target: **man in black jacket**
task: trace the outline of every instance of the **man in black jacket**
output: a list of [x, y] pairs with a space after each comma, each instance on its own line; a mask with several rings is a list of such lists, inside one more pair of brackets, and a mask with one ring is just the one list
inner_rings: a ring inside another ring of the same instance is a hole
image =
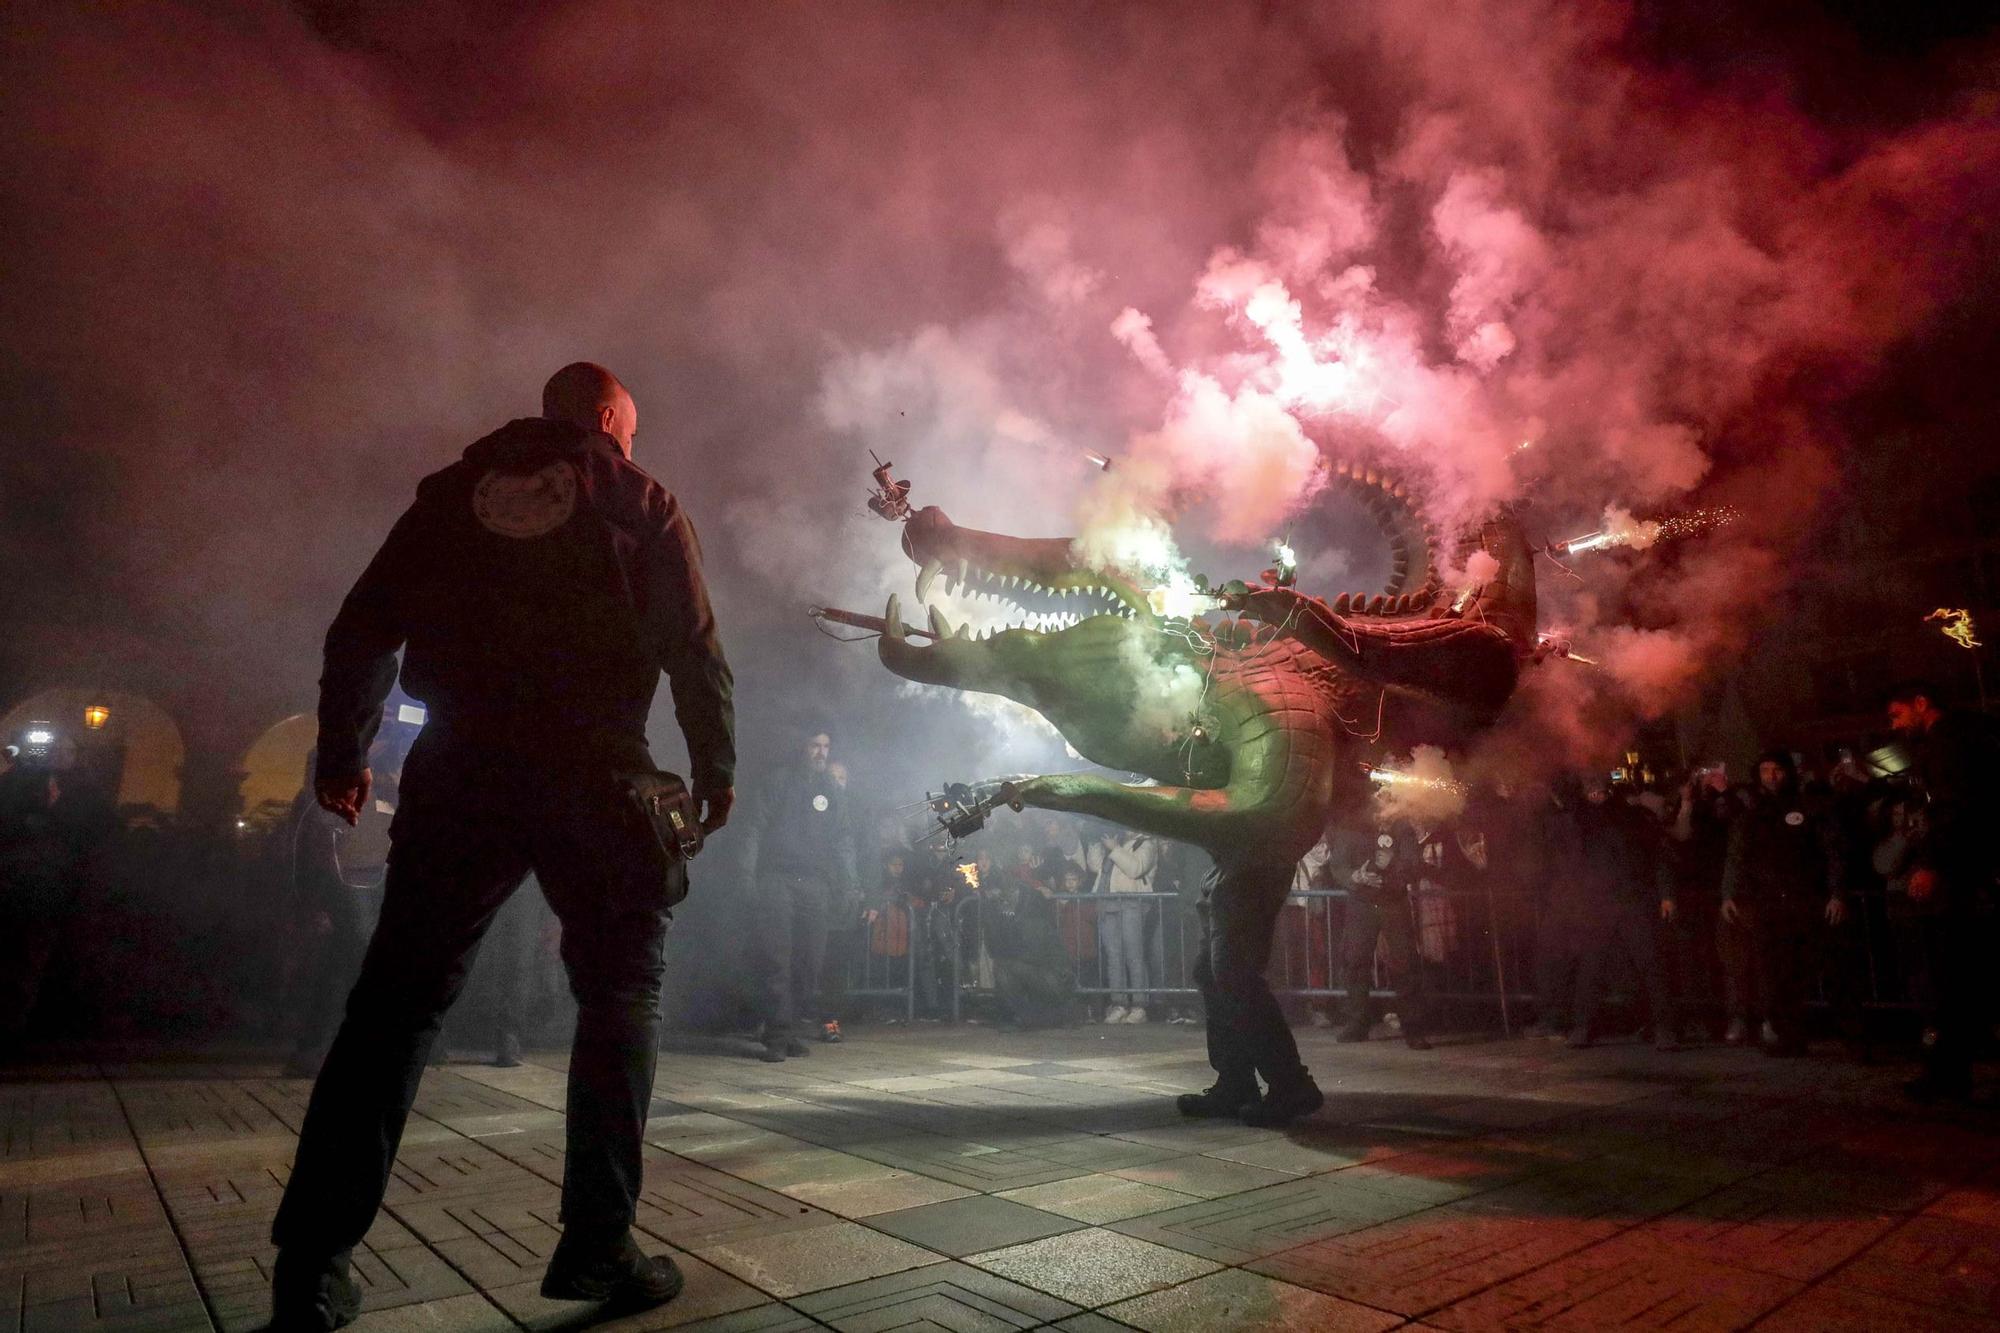
[[827, 941], [829, 905], [853, 893], [856, 886], [855, 839], [843, 789], [836, 779], [831, 760], [831, 732], [819, 729], [804, 739], [800, 760], [776, 777], [757, 806], [746, 853], [746, 877], [755, 888], [754, 954], [763, 1060], [774, 1062], [810, 1054], [797, 1032], [801, 1017], [816, 1024], [820, 1018], [820, 986]]
[[1579, 970], [1569, 1046], [1590, 1046], [1609, 968], [1620, 953], [1628, 957], [1647, 988], [1656, 1047], [1668, 1051], [1678, 1048], [1678, 1018], [1661, 957], [1658, 923], [1672, 920], [1675, 910], [1673, 877], [1663, 831], [1647, 810], [1600, 779], [1592, 781], [1575, 813], [1581, 857], [1576, 886], [1580, 935], [1578, 944]]
[[1914, 740], [1916, 755], [1915, 773], [1926, 797], [1907, 881], [1907, 893], [1918, 921], [1927, 993], [1923, 1074], [1905, 1087], [1910, 1096], [1922, 1101], [1970, 1094], [1972, 1057], [1983, 1007], [1979, 987], [1986, 960], [1980, 957], [1981, 913], [1990, 909], [1995, 873], [1995, 815], [2000, 813], [2000, 736], [1987, 716], [1943, 707], [1928, 684], [1913, 681], [1892, 689], [1886, 706], [1892, 728]]
[[1765, 1024], [1761, 1043], [1767, 1055], [1803, 1054], [1806, 991], [1813, 957], [1828, 957], [1821, 931], [1841, 927], [1848, 917], [1844, 878], [1846, 862], [1837, 827], [1822, 804], [1802, 794], [1791, 753], [1776, 749], [1759, 758], [1753, 804], [1737, 818], [1731, 829], [1723, 873], [1721, 915], [1732, 926], [1747, 921], [1756, 944], [1760, 1007]]
[[569, 1078], [561, 1235], [542, 1288], [545, 1297], [657, 1304], [679, 1292], [682, 1277], [668, 1258], [643, 1256], [631, 1238], [659, 1032], [659, 996], [669, 901], [685, 881], [628, 802], [619, 778], [653, 768], [644, 730], [660, 672], [668, 673], [705, 828], [720, 828], [734, 800], [731, 676], [718, 641], [693, 529], [674, 497], [629, 459], [638, 413], [626, 389], [603, 368], [579, 362], [556, 373], [544, 389], [542, 418], [515, 420], [469, 447], [460, 461], [429, 476], [345, 601], [326, 637], [315, 796], [351, 825], [372, 793], [365, 759], [403, 650], [402, 687], [428, 707], [429, 719], [404, 767], [381, 919], [310, 1101], [289, 1186], [275, 1221], [274, 1329], [341, 1327], [359, 1311], [347, 1259], [374, 1219], [428, 1053], [488, 925], [531, 870], [563, 923], [563, 956], [580, 1009]]

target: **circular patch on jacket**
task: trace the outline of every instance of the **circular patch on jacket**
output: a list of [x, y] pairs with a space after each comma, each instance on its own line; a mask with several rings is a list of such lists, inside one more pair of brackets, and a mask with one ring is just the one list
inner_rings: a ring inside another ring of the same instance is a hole
[[829, 807], [829, 802], [827, 797], [823, 794], [815, 794], [812, 799], [812, 808], [817, 812], [825, 812]]
[[1805, 821], [1805, 817], [1802, 812], [1794, 810], [1785, 814], [1785, 823], [1790, 826], [1795, 827], [1801, 826]]
[[556, 461], [533, 473], [524, 474], [495, 470], [484, 474], [475, 486], [472, 499], [474, 514], [484, 528], [499, 535], [519, 539], [536, 538], [554, 531], [568, 521], [576, 506], [577, 476], [568, 462]]
[[1394, 847], [1394, 837], [1386, 833], [1378, 834], [1377, 843], [1378, 847], [1386, 849]]

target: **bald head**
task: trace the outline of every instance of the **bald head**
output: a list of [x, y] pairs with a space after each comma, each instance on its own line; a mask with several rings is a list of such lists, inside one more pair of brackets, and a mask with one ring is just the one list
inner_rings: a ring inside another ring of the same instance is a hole
[[575, 362], [560, 369], [548, 380], [543, 389], [542, 414], [545, 419], [568, 421], [589, 430], [600, 431], [612, 437], [629, 459], [637, 426], [636, 404], [621, 382], [604, 367], [588, 362]]

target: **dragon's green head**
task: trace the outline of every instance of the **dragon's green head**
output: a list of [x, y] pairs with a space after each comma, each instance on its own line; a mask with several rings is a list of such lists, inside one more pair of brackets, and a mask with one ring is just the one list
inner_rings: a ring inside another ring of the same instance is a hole
[[916, 589], [921, 602], [938, 582], [957, 597], [993, 602], [1008, 626], [976, 635], [934, 608], [928, 614], [935, 642], [920, 644], [904, 634], [898, 598], [890, 599], [879, 649], [883, 665], [905, 679], [952, 688], [1001, 695], [1041, 712], [1079, 753], [1099, 763], [1178, 782], [1207, 785], [1227, 775], [1219, 739], [1229, 724], [1226, 703], [1206, 696], [1204, 650], [1184, 630], [1156, 615], [1134, 580], [1116, 571], [1092, 568], [1076, 560], [1069, 539], [1025, 539], [960, 527], [934, 506], [915, 513], [904, 527], [904, 550], [919, 568]]

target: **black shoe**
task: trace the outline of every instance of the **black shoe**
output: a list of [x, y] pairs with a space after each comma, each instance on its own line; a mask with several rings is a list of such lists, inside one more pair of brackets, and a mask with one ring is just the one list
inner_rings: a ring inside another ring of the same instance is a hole
[[758, 1059], [768, 1063], [781, 1063], [786, 1057], [786, 1051], [783, 1043], [767, 1042], [760, 1046], [758, 1053]]
[[511, 1032], [503, 1032], [499, 1037], [496, 1044], [496, 1051], [492, 1062], [495, 1067], [506, 1068], [518, 1067], [521, 1063], [521, 1043], [518, 1035]]
[[1274, 1087], [1258, 1102], [1246, 1107], [1241, 1116], [1244, 1124], [1259, 1127], [1279, 1127], [1317, 1111], [1324, 1103], [1324, 1095], [1310, 1076], [1302, 1075], [1299, 1081], [1280, 1088]]
[[1566, 1045], [1572, 1049], [1582, 1049], [1590, 1047], [1593, 1041], [1589, 1028], [1584, 1026], [1580, 1026], [1572, 1029], [1566, 1040]]
[[593, 1258], [558, 1243], [539, 1291], [545, 1299], [608, 1302], [622, 1309], [644, 1309], [662, 1305], [681, 1293], [685, 1277], [669, 1255], [646, 1256], [628, 1236], [616, 1250]]
[[795, 1037], [786, 1038], [783, 1044], [784, 1054], [789, 1057], [805, 1057], [811, 1054], [810, 1047], [801, 1040]]
[[1191, 1118], [1233, 1118], [1241, 1115], [1246, 1107], [1256, 1105], [1260, 1099], [1253, 1083], [1248, 1089], [1226, 1086], [1220, 1082], [1199, 1093], [1180, 1094], [1176, 1099], [1176, 1106], [1180, 1113]]
[[1403, 1038], [1407, 1048], [1414, 1051], [1428, 1051], [1432, 1049], [1432, 1044], [1427, 1037], [1421, 1034], [1406, 1031]]
[[272, 1289], [273, 1307], [269, 1333], [328, 1333], [354, 1322], [361, 1308], [361, 1292], [350, 1276], [346, 1256], [310, 1260], [281, 1250], [275, 1261]]
[[1356, 1043], [1368, 1041], [1372, 1025], [1357, 1023], [1349, 1023], [1335, 1031], [1335, 1041], [1341, 1043]]

